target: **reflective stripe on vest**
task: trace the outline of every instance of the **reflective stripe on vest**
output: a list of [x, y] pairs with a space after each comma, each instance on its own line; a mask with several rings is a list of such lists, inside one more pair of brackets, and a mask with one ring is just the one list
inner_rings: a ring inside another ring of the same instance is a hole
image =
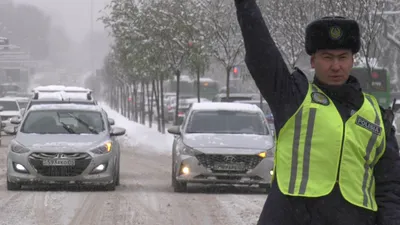
[[303, 102], [297, 111], [286, 123], [279, 132], [275, 156], [276, 178], [280, 189], [284, 194], [293, 196], [318, 197], [328, 195], [338, 182], [343, 197], [352, 204], [375, 211], [377, 210], [375, 199], [375, 183], [372, 169], [384, 152], [386, 145], [381, 113], [376, 99], [372, 96], [364, 94], [364, 102], [360, 109], [353, 114], [344, 124], [340, 114], [331, 100], [320, 90], [316, 86], [311, 85]]

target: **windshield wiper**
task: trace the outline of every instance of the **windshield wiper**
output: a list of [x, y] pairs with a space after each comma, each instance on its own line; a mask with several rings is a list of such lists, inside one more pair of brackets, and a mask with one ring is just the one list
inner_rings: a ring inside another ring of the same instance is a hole
[[62, 125], [64, 129], [68, 131], [68, 133], [72, 134], [76, 134], [76, 132], [69, 126], [63, 122], [60, 122]]
[[86, 127], [92, 134], [98, 134], [99, 132], [94, 128], [88, 124], [84, 121], [72, 114], [70, 113], [66, 113], [70, 116], [75, 119], [80, 123]]

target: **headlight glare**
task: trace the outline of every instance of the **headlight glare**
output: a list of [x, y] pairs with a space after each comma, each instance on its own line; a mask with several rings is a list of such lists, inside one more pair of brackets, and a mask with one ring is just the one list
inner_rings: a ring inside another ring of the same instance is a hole
[[107, 142], [103, 144], [92, 150], [90, 151], [96, 154], [105, 154], [111, 152], [112, 148], [112, 144], [111, 142]]
[[257, 155], [262, 158], [268, 157], [267, 156], [267, 152], [262, 152]]

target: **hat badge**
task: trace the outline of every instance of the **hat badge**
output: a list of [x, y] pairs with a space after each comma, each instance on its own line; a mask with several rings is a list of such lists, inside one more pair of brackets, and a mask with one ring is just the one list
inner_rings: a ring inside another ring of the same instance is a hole
[[334, 26], [330, 28], [329, 33], [331, 39], [336, 40], [340, 39], [342, 36], [342, 32], [341, 28], [337, 26]]

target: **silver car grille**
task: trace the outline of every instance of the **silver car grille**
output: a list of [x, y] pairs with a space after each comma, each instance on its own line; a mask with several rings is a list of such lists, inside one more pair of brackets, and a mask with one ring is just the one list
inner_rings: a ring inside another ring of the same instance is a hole
[[[35, 169], [38, 173], [44, 176], [57, 177], [66, 177], [77, 176], [83, 173], [83, 172], [89, 165], [92, 159], [92, 157], [87, 153], [50, 153], [36, 152], [29, 155], [29, 162]], [[45, 166], [42, 164], [43, 160], [50, 159], [55, 159], [53, 158], [62, 159], [71, 159], [75, 160], [75, 166]]]
[[197, 160], [201, 163], [200, 164], [214, 171], [219, 171], [217, 170], [219, 169], [215, 168], [215, 164], [219, 163], [230, 164], [242, 164], [244, 170], [248, 170], [253, 169], [261, 162], [263, 158], [262, 158], [257, 155], [231, 155], [209, 154], [199, 154], [201, 155], [196, 155]]
[[87, 153], [53, 153], [35, 152], [30, 155], [30, 158], [37, 159], [42, 159], [40, 160], [47, 159], [52, 159], [56, 158], [67, 159], [72, 159], [76, 160], [90, 158], [90, 155]]

